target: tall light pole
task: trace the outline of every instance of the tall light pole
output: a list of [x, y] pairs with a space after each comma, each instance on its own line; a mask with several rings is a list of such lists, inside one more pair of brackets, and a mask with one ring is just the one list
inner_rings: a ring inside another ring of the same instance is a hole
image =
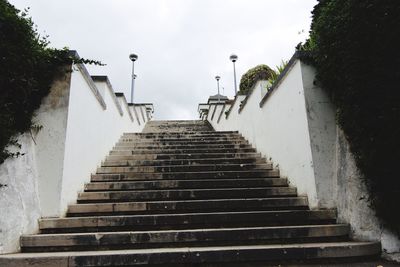
[[237, 55], [233, 54], [230, 56], [230, 60], [233, 62], [234, 76], [234, 81], [235, 97], [237, 93], [237, 88], [236, 75], [235, 62], [237, 61], [238, 57]]
[[134, 72], [134, 65], [135, 61], [139, 58], [138, 57], [137, 55], [132, 53], [129, 57], [132, 62], [132, 73], [131, 90], [131, 103], [133, 103], [134, 89], [134, 85], [136, 76]]
[[218, 104], [220, 101], [220, 95], [219, 84], [220, 76], [215, 76], [215, 78], [217, 81], [218, 95]]

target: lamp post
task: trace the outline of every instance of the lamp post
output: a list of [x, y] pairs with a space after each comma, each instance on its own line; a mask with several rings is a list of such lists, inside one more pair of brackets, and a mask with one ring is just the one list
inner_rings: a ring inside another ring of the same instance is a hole
[[218, 104], [220, 101], [220, 95], [219, 84], [220, 76], [215, 76], [215, 78], [217, 81], [218, 95]]
[[135, 61], [139, 58], [138, 57], [137, 55], [132, 53], [132, 54], [129, 55], [129, 57], [132, 62], [132, 73], [131, 90], [131, 103], [133, 103], [134, 89], [134, 85], [136, 76], [134, 72], [134, 65]]
[[230, 56], [230, 60], [233, 62], [234, 76], [234, 81], [235, 97], [237, 93], [237, 88], [236, 75], [235, 62], [237, 61], [238, 57], [237, 55], [233, 54]]

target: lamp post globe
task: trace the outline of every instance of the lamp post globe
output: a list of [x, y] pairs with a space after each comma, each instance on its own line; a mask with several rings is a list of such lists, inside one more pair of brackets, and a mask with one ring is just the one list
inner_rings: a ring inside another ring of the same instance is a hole
[[132, 53], [132, 54], [129, 55], [130, 60], [134, 62], [135, 61], [139, 58], [138, 57], [137, 55]]
[[231, 56], [229, 57], [232, 62], [233, 62], [234, 76], [234, 81], [235, 97], [237, 93], [237, 87], [236, 76], [236, 72], [235, 63], [238, 59], [238, 56], [235, 54], [231, 54]]
[[230, 57], [230, 59], [232, 62], [236, 62], [238, 58], [238, 56], [234, 54], [233, 53]]

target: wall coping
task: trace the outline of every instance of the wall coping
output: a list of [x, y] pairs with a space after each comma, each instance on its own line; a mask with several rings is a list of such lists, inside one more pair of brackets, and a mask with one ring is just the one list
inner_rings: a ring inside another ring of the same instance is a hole
[[[76, 66], [82, 74], [86, 82], [97, 100], [104, 110], [107, 108], [106, 104], [103, 97], [101, 95], [91, 76], [88, 71], [84, 64], [80, 63], [76, 64], [72, 64]], [[80, 57], [76, 50], [70, 50], [69, 52], [70, 56], [75, 58], [80, 59]]]
[[108, 80], [108, 76], [96, 75], [92, 75], [91, 77], [94, 82], [98, 81], [99, 82], [105, 82], [107, 85], [111, 94], [111, 98], [112, 98], [121, 116], [123, 116], [123, 111], [121, 106], [116, 97], [115, 92], [109, 79]]
[[[301, 59], [302, 56], [309, 54], [308, 52], [304, 51], [296, 51], [291, 58], [288, 63], [280, 74], [277, 79], [274, 83], [268, 90], [266, 94], [263, 97], [260, 102], [260, 106], [261, 108], [272, 93], [280, 84], [284, 78], [290, 70], [294, 65], [296, 61]], [[263, 80], [258, 80], [250, 90], [247, 94], [245, 99], [242, 102], [239, 108], [238, 112], [240, 113], [244, 108], [245, 107], [248, 100], [253, 93], [256, 86], [258, 82]]]
[[297, 60], [301, 60], [302, 57], [309, 54], [309, 52], [303, 51], [296, 51], [291, 58], [283, 70], [280, 74], [275, 82], [269, 89], [265, 95], [263, 97], [260, 102], [260, 108], [263, 107], [264, 104], [269, 97], [275, 89], [279, 87], [280, 84], [291, 69], [297, 61]]
[[231, 112], [231, 111], [233, 108], [236, 102], [239, 97], [239, 96], [243, 96], [243, 94], [236, 94], [232, 102], [230, 107], [227, 112], [225, 117], [227, 120], [229, 116]]
[[129, 106], [125, 96], [124, 93], [120, 92], [117, 92], [115, 93], [116, 97], [121, 98], [122, 98], [122, 100], [124, 104], [130, 118], [132, 122], [134, 121], [133, 117], [129, 109]]

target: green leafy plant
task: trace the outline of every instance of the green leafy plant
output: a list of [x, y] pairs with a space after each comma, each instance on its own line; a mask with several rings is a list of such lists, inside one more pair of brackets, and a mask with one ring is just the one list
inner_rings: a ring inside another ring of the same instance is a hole
[[268, 84], [269, 82], [267, 89], [271, 88], [275, 83], [280, 75], [283, 71], [287, 65], [288, 63], [288, 61], [286, 61], [282, 60], [280, 65], [277, 65], [275, 70], [274, 70], [272, 74], [271, 72], [271, 76], [272, 77], [268, 78]]
[[262, 64], [250, 69], [241, 77], [239, 94], [248, 94], [249, 92], [259, 80], [267, 80], [272, 77], [271, 76], [275, 74], [275, 73], [271, 68], [266, 65]]
[[349, 142], [351, 150], [355, 157], [357, 165], [362, 173], [370, 195], [370, 202], [377, 215], [388, 226], [400, 234], [400, 215], [397, 211], [400, 200], [400, 181], [397, 166], [400, 155], [400, 48], [400, 40], [399, 36], [400, 22], [398, 15], [400, 11], [400, 2], [396, 0], [366, 0], [362, 1], [350, 0], [320, 0], [313, 10], [313, 19], [310, 34], [310, 39], [303, 44], [298, 45], [298, 49], [310, 52], [309, 60], [316, 68], [318, 81], [322, 87], [329, 91], [337, 108], [337, 119]]
[[0, 165], [7, 157], [20, 155], [19, 151], [14, 153], [7, 150], [7, 146], [15, 146], [20, 147], [17, 141], [17, 135], [30, 130], [32, 126], [32, 117], [34, 112], [40, 105], [42, 100], [49, 92], [53, 80], [60, 76], [65, 74], [65, 66], [70, 66], [74, 63], [86, 63], [101, 64], [101, 62], [90, 60], [76, 58], [70, 54], [68, 48], [60, 49], [50, 48], [47, 37], [41, 37], [38, 33], [36, 28], [31, 18], [27, 16], [28, 10], [20, 11], [5, 0], [0, 0]]

